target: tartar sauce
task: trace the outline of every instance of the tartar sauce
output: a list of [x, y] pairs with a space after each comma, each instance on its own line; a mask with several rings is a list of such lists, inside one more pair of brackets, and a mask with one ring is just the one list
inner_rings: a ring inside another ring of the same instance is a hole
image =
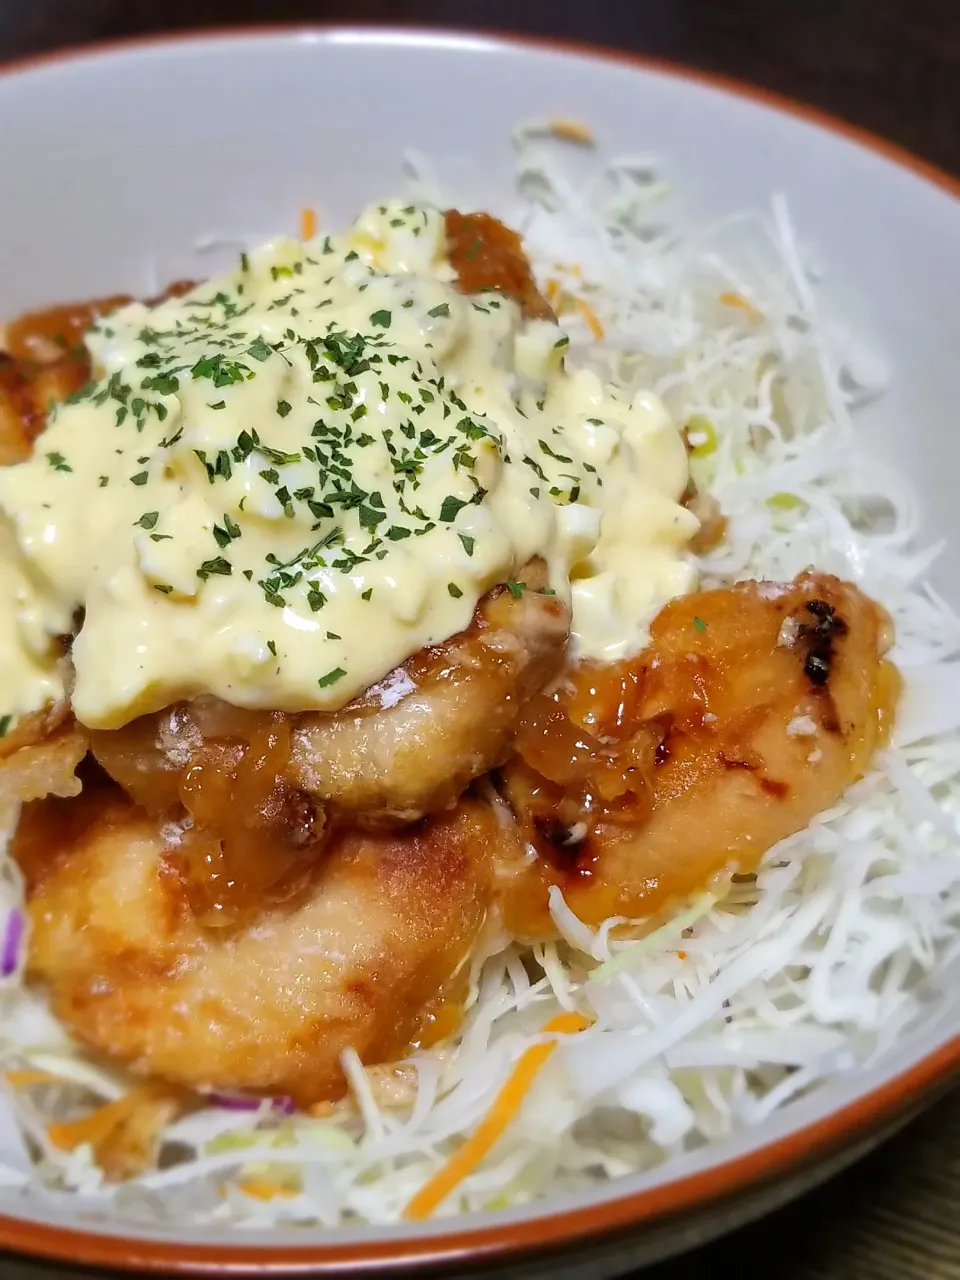
[[284, 710], [340, 707], [415, 652], [467, 626], [479, 598], [538, 554], [547, 560], [551, 589], [573, 605], [573, 653], [612, 660], [642, 648], [651, 618], [666, 599], [691, 589], [695, 572], [686, 547], [698, 521], [678, 503], [688, 479], [685, 446], [659, 399], [645, 392], [624, 404], [590, 372], [565, 369], [566, 335], [549, 320], [525, 320], [514, 302], [498, 294], [462, 295], [446, 253], [443, 215], [395, 200], [368, 208], [347, 233], [304, 243], [281, 239], [241, 258], [236, 271], [152, 308], [135, 303], [99, 322], [86, 337], [98, 378], [52, 412], [30, 460], [0, 471], [0, 508], [16, 544], [1, 549], [0, 714], [21, 715], [62, 694], [53, 638], [80, 626], [72, 647], [74, 713], [90, 727], [111, 728], [182, 698], [210, 693], [239, 706]]

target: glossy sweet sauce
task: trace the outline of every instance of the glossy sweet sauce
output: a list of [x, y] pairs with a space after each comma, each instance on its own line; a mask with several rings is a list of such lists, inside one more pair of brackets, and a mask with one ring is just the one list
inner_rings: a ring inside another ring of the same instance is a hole
[[525, 315], [531, 318], [554, 319], [554, 312], [539, 290], [517, 234], [493, 217], [483, 213], [464, 213], [449, 209], [444, 215], [449, 259], [457, 274], [460, 287], [467, 294], [495, 290], [515, 299], [520, 305]]
[[286, 781], [291, 749], [291, 719], [281, 713], [248, 712], [206, 699], [139, 719], [119, 730], [92, 733], [91, 748], [99, 764], [148, 812], [168, 822], [168, 861], [182, 876], [190, 905], [201, 924], [213, 928], [237, 926], [260, 907], [289, 899], [303, 886], [322, 849], [326, 825], [321, 807]]
[[[771, 771], [756, 745], [768, 726], [782, 724], [788, 742], [793, 708], [806, 697], [819, 732], [844, 745], [852, 778], [866, 767], [874, 747], [887, 743], [903, 681], [892, 662], [879, 662], [871, 680], [870, 706], [862, 724], [843, 723], [834, 699], [834, 659], [849, 630], [834, 606], [815, 597], [794, 605], [788, 619], [793, 627], [788, 647], [781, 647], [776, 635], [785, 616], [773, 594], [768, 602], [761, 597], [750, 606], [770, 618], [770, 648], [763, 653], [756, 640], [746, 655], [740, 646], [741, 607], [735, 592], [706, 593], [672, 601], [651, 625], [651, 645], [644, 652], [614, 664], [581, 663], [549, 695], [541, 694], [527, 704], [516, 738], [516, 757], [502, 772], [503, 788], [519, 819], [523, 848], [536, 852], [502, 900], [506, 927], [521, 936], [538, 936], [549, 929], [546, 889], [589, 890], [596, 901], [610, 898], [610, 914], [616, 914], [616, 885], [609, 883], [603, 849], [636, 831], [636, 858], [643, 862], [643, 827], [654, 810], [685, 793], [712, 772], [748, 772], [759, 791], [773, 802], [796, 803], [807, 785], [795, 762], [782, 777]], [[781, 683], [767, 689], [767, 697], [753, 694], [740, 678], [743, 661], [757, 644], [756, 661], [777, 669]], [[672, 898], [669, 872], [649, 882], [642, 895], [653, 910]]]
[[649, 693], [648, 671], [637, 658], [609, 664], [585, 663], [576, 668], [553, 694], [536, 696], [528, 705], [515, 741], [520, 770], [513, 774], [512, 785], [526, 791], [525, 812], [532, 821], [531, 842], [546, 862], [570, 876], [580, 878], [592, 875], [593, 861], [585, 835], [601, 821], [641, 826], [649, 814], [653, 801], [653, 773], [671, 721], [642, 718], [640, 704]]

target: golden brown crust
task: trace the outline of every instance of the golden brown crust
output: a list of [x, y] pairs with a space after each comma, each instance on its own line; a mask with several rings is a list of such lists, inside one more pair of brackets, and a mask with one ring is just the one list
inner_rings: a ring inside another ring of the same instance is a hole
[[507, 758], [519, 716], [526, 701], [548, 683], [560, 668], [568, 636], [569, 612], [555, 596], [542, 593], [548, 585], [543, 561], [532, 561], [518, 577], [527, 588], [517, 596], [501, 586], [488, 593], [480, 603], [470, 629], [416, 655], [360, 698], [334, 715], [308, 714], [298, 718], [291, 771], [301, 787], [326, 804], [334, 817], [370, 828], [394, 827], [452, 806], [470, 783]]
[[[263, 911], [249, 928], [228, 934], [200, 928], [170, 867], [157, 826], [117, 792], [98, 793], [68, 803], [50, 802], [27, 811], [14, 850], [28, 879], [31, 926], [30, 976], [49, 985], [54, 1011], [88, 1046], [137, 1071], [193, 1088], [208, 1086], [288, 1094], [304, 1105], [339, 1096], [346, 1088], [339, 1054], [351, 1046], [365, 1062], [393, 1061], [420, 1037], [426, 1011], [444, 999], [457, 999], [455, 976], [475, 943], [490, 901], [490, 861], [496, 823], [487, 807], [473, 801], [394, 837], [346, 832], [329, 847], [304, 892], [283, 907]], [[47, 840], [56, 847], [51, 856], [41, 852]]]
[[536, 560], [520, 576], [526, 589], [496, 587], [481, 600], [470, 629], [418, 654], [337, 714], [248, 712], [205, 698], [141, 718], [122, 729], [92, 733], [92, 749], [101, 766], [148, 812], [177, 821], [186, 809], [194, 823], [181, 845], [180, 864], [200, 919], [234, 924], [252, 909], [293, 896], [334, 831], [353, 825], [369, 830], [392, 830], [453, 806], [471, 782], [508, 757], [521, 707], [559, 671], [568, 634], [568, 610], [546, 589], [546, 566]]
[[554, 312], [539, 290], [518, 234], [487, 213], [463, 213], [450, 209], [445, 215], [448, 255], [457, 273], [459, 286], [466, 293], [497, 291], [516, 300], [527, 317], [554, 320]]
[[[826, 574], [806, 573], [790, 585], [750, 582], [672, 600], [653, 621], [650, 646], [634, 660], [605, 668], [585, 666], [557, 698], [532, 702], [518, 736], [518, 759], [504, 770], [505, 789], [520, 819], [521, 844], [503, 869], [507, 925], [524, 936], [554, 932], [547, 909], [547, 888], [558, 883], [573, 911], [592, 924], [613, 915], [644, 916], [701, 890], [726, 866], [750, 871], [772, 844], [803, 827], [864, 772], [886, 729], [899, 688], [896, 672], [882, 657], [889, 643], [888, 618], [855, 587]], [[532, 844], [541, 855], [533, 864], [523, 863], [522, 850]]]
[[13, 821], [18, 805], [50, 795], [65, 797], [77, 795], [82, 787], [75, 771], [88, 751], [87, 734], [74, 720], [67, 701], [62, 701], [24, 717], [0, 741], [0, 825], [8, 826]]
[[0, 352], [0, 466], [12, 465], [29, 458], [35, 440], [43, 429], [50, 404], [64, 399], [84, 385], [89, 377], [89, 365], [85, 355], [65, 355], [52, 362], [40, 362], [24, 359], [15, 359]]
[[[82, 340], [86, 330], [98, 320], [132, 301], [128, 295], [114, 295], [100, 299], [70, 303], [24, 314], [6, 328], [4, 338], [5, 350], [0, 351], [0, 466], [12, 465], [29, 458], [35, 440], [43, 429], [51, 405], [62, 401], [85, 385], [91, 376], [91, 364]], [[194, 287], [193, 281], [176, 281], [147, 304], [152, 305], [182, 294]]]

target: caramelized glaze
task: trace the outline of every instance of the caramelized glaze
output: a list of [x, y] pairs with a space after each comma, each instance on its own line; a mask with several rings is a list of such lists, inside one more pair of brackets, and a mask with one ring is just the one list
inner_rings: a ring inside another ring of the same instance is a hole
[[456, 210], [448, 210], [445, 215], [448, 252], [451, 263], [457, 272], [460, 286], [465, 293], [497, 291], [515, 299], [529, 318], [554, 319], [554, 313], [538, 288], [518, 234], [490, 215], [483, 213], [462, 213]]
[[120, 730], [93, 733], [91, 747], [101, 766], [150, 814], [167, 819], [169, 838], [168, 863], [181, 874], [190, 903], [199, 921], [207, 927], [232, 927], [265, 905], [286, 900], [297, 892], [322, 849], [325, 821], [321, 807], [288, 781], [291, 746], [291, 719], [282, 713], [248, 712], [210, 700], [201, 700], [138, 719]]
[[551, 933], [546, 890], [557, 883], [578, 916], [595, 924], [612, 915], [644, 916], [702, 889], [728, 865], [751, 871], [771, 844], [803, 826], [861, 775], [888, 733], [901, 682], [894, 667], [881, 656], [889, 644], [889, 619], [853, 586], [812, 572], [786, 586], [750, 582], [673, 600], [653, 620], [650, 645], [636, 657], [604, 666], [582, 663], [553, 694], [531, 700], [517, 734], [517, 758], [503, 770], [503, 787], [520, 821], [521, 844], [538, 856], [505, 876], [504, 913], [508, 928], [524, 937]]

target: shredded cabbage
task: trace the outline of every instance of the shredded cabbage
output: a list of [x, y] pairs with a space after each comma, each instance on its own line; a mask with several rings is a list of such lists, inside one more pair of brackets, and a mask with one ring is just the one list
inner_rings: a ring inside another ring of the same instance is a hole
[[[941, 969], [960, 952], [960, 620], [924, 579], [937, 549], [919, 546], [916, 496], [859, 448], [855, 414], [885, 387], [883, 364], [824, 312], [807, 255], [778, 196], [770, 209], [691, 229], [671, 207], [671, 189], [653, 158], [624, 157], [575, 178], [556, 131], [533, 125], [516, 131], [517, 204], [500, 212], [522, 230], [542, 285], [552, 295], [571, 338], [570, 359], [593, 367], [625, 393], [652, 386], [691, 433], [695, 481], [717, 498], [728, 519], [728, 536], [703, 564], [706, 583], [792, 576], [810, 564], [854, 580], [889, 609], [897, 624], [895, 659], [907, 678], [907, 698], [895, 743], [833, 809], [769, 852], [756, 876], [736, 878], [721, 898], [706, 896], [637, 942], [614, 937], [615, 919], [589, 930], [554, 890], [550, 907], [562, 941], [523, 950], [505, 938], [477, 967], [466, 1024], [455, 1042], [391, 1068], [365, 1069], [351, 1050], [343, 1056], [352, 1096], [320, 1118], [284, 1115], [267, 1102], [255, 1113], [211, 1106], [169, 1124], [157, 1166], [122, 1186], [106, 1184], [88, 1149], [60, 1152], [46, 1139], [46, 1122], [81, 1103], [118, 1097], [118, 1074], [82, 1056], [22, 984], [19, 969], [0, 984], [0, 1070], [43, 1069], [62, 1081], [7, 1089], [9, 1107], [0, 1107], [0, 1183], [50, 1198], [76, 1193], [133, 1219], [249, 1227], [397, 1221], [413, 1195], [475, 1129], [542, 1025], [563, 1010], [577, 1010], [594, 1025], [557, 1045], [502, 1140], [438, 1210], [443, 1215], [513, 1205], [650, 1167], [769, 1116], [839, 1072], [874, 1062], [920, 1020]], [[415, 197], [444, 207], [443, 185], [418, 155], [406, 157]], [[0, 909], [5, 920], [23, 902], [19, 873], [8, 858], [0, 868]]]

